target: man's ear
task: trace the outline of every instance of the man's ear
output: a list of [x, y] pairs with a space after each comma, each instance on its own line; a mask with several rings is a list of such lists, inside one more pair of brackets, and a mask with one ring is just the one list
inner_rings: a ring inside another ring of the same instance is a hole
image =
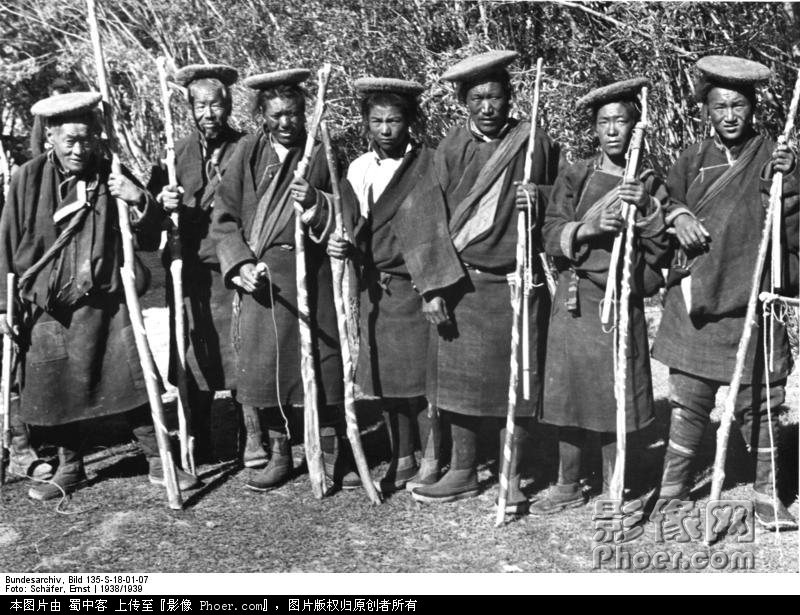
[[51, 146], [54, 145], [54, 139], [56, 134], [57, 126], [47, 126], [45, 135], [47, 141]]

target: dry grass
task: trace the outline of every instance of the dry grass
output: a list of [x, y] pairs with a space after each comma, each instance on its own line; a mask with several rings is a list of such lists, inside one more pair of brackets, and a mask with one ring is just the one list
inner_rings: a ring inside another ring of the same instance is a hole
[[[551, 518], [523, 517], [499, 529], [493, 528], [495, 488], [493, 446], [489, 446], [480, 476], [485, 489], [478, 498], [439, 506], [418, 506], [406, 492], [388, 498], [379, 509], [370, 505], [361, 491], [332, 493], [322, 501], [314, 500], [306, 474], [301, 472], [282, 489], [266, 494], [249, 493], [243, 486], [244, 474], [230, 462], [200, 468], [206, 487], [188, 501], [185, 511], [171, 512], [166, 507], [162, 490], [150, 486], [145, 477], [146, 464], [133, 445], [119, 444], [91, 455], [88, 470], [94, 484], [78, 492], [66, 506], [67, 515], [57, 514], [53, 504], [36, 503], [25, 497], [26, 481], [11, 482], [2, 490], [0, 526], [0, 569], [11, 571], [63, 572], [84, 571], [246, 572], [591, 572], [594, 528], [591, 507], [572, 510]], [[738, 550], [753, 550], [756, 572], [798, 571], [797, 534], [775, 536], [758, 530], [754, 544], [738, 545], [730, 537], [711, 549], [729, 555]], [[789, 402], [794, 411], [784, 413], [782, 492], [791, 499], [797, 495], [797, 422], [798, 388], [795, 374], [790, 385]], [[215, 402], [216, 448], [223, 456], [235, 446], [234, 419], [229, 401], [222, 397]], [[742, 445], [733, 444], [726, 498], [747, 498], [749, 492]], [[704, 548], [699, 543], [658, 545], [654, 540], [655, 525], [646, 523], [643, 535], [627, 548], [632, 551], [681, 551], [687, 557]], [[373, 428], [366, 437], [366, 448], [372, 459], [379, 459], [386, 446], [384, 431]], [[665, 411], [666, 369], [654, 363], [654, 376], [659, 409]], [[697, 497], [707, 499], [710, 457], [699, 462]], [[146, 317], [151, 332], [164, 331], [164, 309], [149, 309]], [[536, 468], [539, 479], [552, 477], [552, 459]], [[295, 467], [303, 467], [303, 446], [294, 446]], [[163, 366], [165, 348], [155, 347], [159, 362]], [[379, 477], [386, 461], [374, 466], [372, 475]], [[539, 455], [546, 456], [550, 444], [544, 439]]]

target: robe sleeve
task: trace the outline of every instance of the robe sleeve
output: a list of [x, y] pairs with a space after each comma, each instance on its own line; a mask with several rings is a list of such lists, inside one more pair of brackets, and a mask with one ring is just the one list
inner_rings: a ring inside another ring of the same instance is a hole
[[[15, 266], [15, 256], [23, 234], [24, 214], [24, 187], [28, 169], [26, 168], [22, 171], [12, 175], [5, 205], [0, 216], [0, 275], [2, 280], [6, 280], [9, 273], [19, 274]], [[7, 309], [7, 299], [6, 292], [0, 292], [0, 313], [5, 313]]]
[[160, 242], [160, 233], [163, 210], [149, 191], [148, 192], [126, 166], [122, 166], [121, 170], [123, 175], [132, 181], [135, 185], [143, 190], [141, 202], [129, 208], [131, 227], [134, 237], [135, 249], [143, 251], [154, 251], [158, 249]]
[[246, 179], [246, 170], [248, 163], [247, 155], [249, 149], [245, 140], [239, 142], [221, 182], [217, 188], [210, 230], [210, 234], [215, 242], [223, 278], [228, 285], [232, 277], [238, 274], [239, 267], [244, 263], [257, 261], [245, 238], [242, 217], [243, 184]]
[[418, 186], [408, 194], [400, 205], [392, 223], [405, 263], [417, 291], [422, 295], [430, 295], [454, 285], [465, 277], [464, 268], [453, 244], [448, 227], [446, 206], [443, 192], [435, 165], [431, 165]]
[[684, 151], [668, 173], [666, 184], [669, 196], [666, 202], [662, 202], [666, 224], [671, 227], [674, 219], [683, 214], [694, 215], [686, 203], [686, 195], [689, 185], [694, 178], [689, 176], [689, 170], [691, 158], [699, 155], [698, 145]]
[[557, 178], [547, 201], [544, 224], [542, 230], [545, 252], [551, 256], [565, 258], [573, 262], [579, 261], [588, 250], [588, 245], [576, 246], [575, 238], [580, 226], [584, 223], [575, 220], [574, 205], [578, 197], [573, 174], [570, 167]]

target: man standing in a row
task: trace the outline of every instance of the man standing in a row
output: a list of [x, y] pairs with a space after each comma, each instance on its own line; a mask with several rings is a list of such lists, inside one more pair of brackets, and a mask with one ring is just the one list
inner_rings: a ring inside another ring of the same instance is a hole
[[[194, 432], [198, 439], [198, 452], [202, 455], [211, 453], [210, 414], [215, 391], [231, 390], [234, 397], [236, 390], [235, 358], [230, 337], [231, 312], [235, 291], [225, 285], [210, 229], [215, 193], [243, 133], [230, 128], [229, 121], [232, 109], [231, 87], [238, 77], [237, 71], [230, 66], [210, 64], [186, 65], [175, 74], [175, 81], [186, 88], [189, 107], [195, 124], [195, 131], [175, 143], [177, 186], [170, 186], [165, 166], [154, 167], [148, 188], [162, 204], [167, 214], [179, 213], [179, 232], [170, 224], [170, 239], [162, 259], [168, 271], [170, 262], [179, 255], [183, 260], [184, 311], [186, 318], [186, 340], [175, 340], [174, 299], [171, 277], [167, 277], [167, 300], [170, 307], [170, 376], [174, 380], [177, 341], [186, 345], [186, 366], [189, 403], [192, 414]], [[247, 439], [244, 454], [245, 466], [264, 466], [267, 459], [258, 430], [246, 422]]]
[[[272, 455], [266, 468], [251, 474], [245, 485], [252, 490], [267, 491], [290, 479], [293, 468], [288, 429], [290, 408], [304, 405], [298, 318], [294, 229], [296, 202], [308, 211], [309, 236], [321, 240], [324, 233], [323, 193], [332, 191], [324, 150], [317, 145], [310, 159], [307, 181], [293, 177], [308, 138], [305, 119], [306, 95], [301, 85], [311, 73], [304, 69], [290, 69], [248, 77], [244, 83], [254, 90], [253, 116], [263, 122], [263, 128], [241, 140], [217, 191], [212, 226], [224, 282], [237, 286], [238, 295], [234, 310], [232, 334], [237, 356], [237, 395], [248, 421], [258, 421], [259, 408], [264, 412]], [[343, 487], [359, 487], [359, 478], [342, 463], [344, 456], [339, 454], [342, 424], [343, 378], [330, 265], [325, 246], [306, 239], [307, 278], [316, 375], [319, 386], [320, 430], [327, 475]]]
[[[707, 107], [715, 135], [685, 150], [669, 173], [667, 182], [673, 204], [666, 220], [673, 223], [681, 248], [673, 269], [661, 323], [654, 345], [653, 357], [670, 367], [672, 418], [661, 488], [662, 499], [686, 499], [689, 491], [689, 469], [699, 449], [718, 389], [731, 383], [739, 341], [742, 334], [755, 258], [764, 226], [772, 175], [784, 172], [782, 213], [785, 277], [782, 293], [797, 296], [798, 210], [798, 170], [795, 154], [785, 145], [778, 145], [757, 133], [753, 127], [757, 84], [770, 76], [770, 69], [756, 62], [728, 56], [708, 56], [697, 63], [702, 75], [697, 94]], [[773, 364], [765, 370], [761, 330], [753, 333], [735, 409], [748, 448], [755, 457], [754, 510], [759, 523], [772, 530], [797, 528], [796, 522], [781, 503], [778, 507], [776, 520], [772, 505], [773, 481], [767, 399], [776, 410], [785, 400], [785, 383], [792, 365], [786, 327], [775, 323]], [[777, 412], [772, 412], [773, 429], [778, 429]], [[761, 290], [768, 290], [769, 266]]]
[[[392, 450], [391, 461], [380, 486], [383, 493], [435, 483], [439, 479], [438, 421], [433, 408], [426, 403], [426, 363], [430, 324], [426, 320], [424, 296], [454, 284], [463, 278], [463, 269], [450, 241], [443, 206], [436, 207], [417, 189], [433, 165], [434, 151], [415, 139], [412, 130], [418, 129], [422, 119], [417, 97], [424, 89], [419, 83], [391, 78], [362, 78], [355, 81], [366, 133], [369, 139], [369, 150], [351, 163], [342, 186], [343, 216], [352, 244], [335, 235], [329, 241], [329, 253], [335, 257], [351, 257], [359, 266], [361, 291], [359, 353], [355, 379], [364, 394], [381, 397]], [[418, 466], [414, 453], [414, 424], [418, 427], [422, 459]]]
[[[124, 200], [129, 207], [134, 231], [142, 249], [156, 249], [159, 233], [159, 217], [154, 199], [123, 169], [122, 174], [111, 174], [110, 163], [102, 154], [96, 110], [101, 95], [90, 91], [59, 95], [38, 102], [31, 111], [44, 119], [47, 137], [52, 149], [28, 162], [13, 176], [7, 203], [0, 219], [0, 279], [13, 272], [18, 276], [20, 315], [12, 333], [4, 317], [0, 319], [0, 331], [14, 335], [24, 353], [20, 371], [20, 419], [29, 424], [48, 428], [44, 439], [58, 446], [59, 466], [51, 481], [30, 487], [29, 497], [39, 500], [54, 499], [77, 488], [86, 481], [82, 456], [85, 420], [123, 412], [148, 461], [150, 482], [163, 485], [164, 477], [153, 425], [146, 406], [148, 399], [120, 277], [123, 256], [115, 199]], [[178, 470], [179, 485], [182, 490], [197, 485], [194, 477]], [[1, 296], [0, 314], [7, 311], [7, 297]], [[145, 276], [137, 275], [137, 282], [143, 282]]]
[[[465, 281], [430, 299], [438, 328], [433, 328], [428, 386], [430, 403], [441, 409], [452, 434], [452, 457], [449, 471], [435, 484], [414, 489], [413, 498], [423, 502], [446, 502], [478, 495], [476, 450], [481, 417], [503, 418], [507, 412], [512, 320], [508, 276], [516, 270], [517, 207], [524, 207], [529, 188], [538, 214], [535, 219], [541, 220], [541, 202], [537, 202], [536, 189], [522, 186], [530, 124], [509, 117], [513, 95], [507, 67], [519, 54], [509, 51], [493, 51], [466, 59], [448, 70], [442, 78], [456, 83], [459, 101], [466, 105], [469, 115], [466, 123], [453, 128], [437, 149], [435, 161], [435, 187], [430, 196], [444, 198], [452, 241], [468, 273]], [[540, 403], [542, 370], [550, 299], [540, 274], [530, 297], [531, 337], [531, 400], [519, 400], [507, 509], [512, 513], [526, 511], [528, 502], [519, 487], [520, 452]], [[552, 186], [558, 171], [559, 149], [540, 129], [536, 134], [532, 178], [533, 184]]]

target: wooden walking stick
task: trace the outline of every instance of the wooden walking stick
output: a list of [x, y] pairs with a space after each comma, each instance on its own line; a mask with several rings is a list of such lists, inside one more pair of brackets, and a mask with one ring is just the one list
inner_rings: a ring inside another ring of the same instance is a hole
[[[301, 372], [304, 389], [304, 436], [306, 457], [312, 489], [316, 498], [321, 499], [326, 491], [325, 471], [320, 441], [318, 406], [319, 396], [314, 361], [313, 342], [307, 282], [307, 270], [305, 244], [305, 232], [302, 220], [302, 207], [295, 201], [295, 241], [298, 321], [301, 350]], [[295, 171], [295, 176], [302, 178], [307, 174], [317, 132], [325, 109], [325, 95], [332, 65], [325, 63], [318, 73], [318, 90], [315, 108], [303, 155]]]
[[[381, 504], [381, 499], [371, 479], [367, 462], [362, 445], [355, 407], [354, 358], [351, 353], [349, 324], [343, 287], [344, 277], [350, 275], [351, 261], [330, 257], [333, 281], [333, 289], [343, 367], [344, 389], [344, 404], [347, 432], [360, 478], [370, 500], [375, 504]], [[323, 120], [320, 125], [320, 131], [325, 151], [333, 192], [334, 228], [341, 237], [346, 237], [346, 230], [344, 226], [337, 168], [326, 122]]]
[[[13, 348], [14, 341], [10, 334], [5, 334], [3, 340], [2, 363], [2, 446], [0, 462], [0, 485], [5, 484], [6, 474], [6, 465], [11, 447], [11, 429], [10, 424], [12, 376]], [[6, 300], [7, 309], [5, 317], [9, 332], [14, 325], [15, 313], [15, 292], [16, 278], [14, 273], [7, 273]]]
[[[615, 238], [615, 243], [624, 236], [624, 247], [619, 299], [618, 321], [614, 333], [617, 337], [614, 386], [616, 403], [616, 459], [609, 487], [610, 499], [622, 502], [626, 461], [627, 417], [626, 413], [627, 399], [627, 386], [628, 348], [631, 282], [635, 244], [635, 228], [636, 206], [622, 201], [622, 211], [626, 222], [622, 232]], [[643, 85], [640, 96], [641, 104], [641, 116], [633, 131], [627, 153], [627, 161], [624, 177], [625, 182], [636, 180], [641, 152], [647, 127], [647, 103], [648, 87]], [[608, 275], [618, 267], [618, 261], [613, 260], [613, 252]]]
[[[773, 230], [774, 218], [780, 214], [782, 203], [782, 193], [783, 173], [777, 172], [773, 175], [768, 208], [754, 268], [742, 334], [737, 350], [733, 375], [723, 406], [723, 411], [717, 433], [717, 441], [710, 497], [710, 501], [720, 500], [725, 474], [725, 466], [731, 425], [734, 420], [735, 407], [745, 367], [745, 363], [754, 327], [757, 325], [756, 313], [766, 259]], [[793, 127], [800, 97], [800, 71], [798, 74], [783, 133], [778, 139], [779, 144], [787, 142]], [[716, 537], [711, 527], [707, 533], [709, 543], [714, 541]]]
[[[181, 464], [185, 471], [195, 474], [196, 470], [194, 455], [194, 438], [191, 431], [191, 416], [186, 369], [186, 342], [183, 286], [182, 281], [183, 261], [179, 222], [180, 216], [177, 211], [170, 214], [171, 227], [169, 231], [170, 273], [173, 288], [174, 324], [177, 360], [175, 365], [178, 394], [177, 402]], [[166, 60], [163, 56], [156, 59], [158, 70], [164, 116], [165, 152], [164, 162], [167, 169], [168, 181], [171, 187], [177, 188], [178, 184], [176, 169], [174, 131], [170, 100], [171, 96], [167, 81]]]
[[[6, 472], [6, 464], [10, 455], [11, 439], [10, 416], [10, 402], [12, 347], [13, 342], [10, 336], [5, 336], [3, 341], [2, 380], [0, 384], [2, 397], [2, 434], [0, 434], [0, 485], [5, 484]], [[10, 164], [4, 146], [0, 138], [0, 171], [3, 177], [3, 197], [7, 198], [10, 182]], [[14, 285], [14, 274], [8, 274], [7, 311], [6, 316], [9, 328], [13, 326]]]
[[[120, 232], [124, 258], [120, 273], [124, 289], [126, 303], [130, 318], [138, 354], [145, 382], [163, 470], [169, 507], [173, 509], [182, 509], [182, 499], [178, 486], [174, 462], [171, 453], [156, 369], [146, 335], [143, 317], [135, 285], [134, 262], [134, 248], [127, 203], [121, 199], [116, 199]], [[112, 111], [94, 0], [87, 0], [89, 27], [95, 58], [99, 89], [103, 99], [103, 114], [107, 136], [112, 155], [112, 171], [118, 175], [121, 171], [120, 159], [113, 146], [113, 124], [111, 116]]]

